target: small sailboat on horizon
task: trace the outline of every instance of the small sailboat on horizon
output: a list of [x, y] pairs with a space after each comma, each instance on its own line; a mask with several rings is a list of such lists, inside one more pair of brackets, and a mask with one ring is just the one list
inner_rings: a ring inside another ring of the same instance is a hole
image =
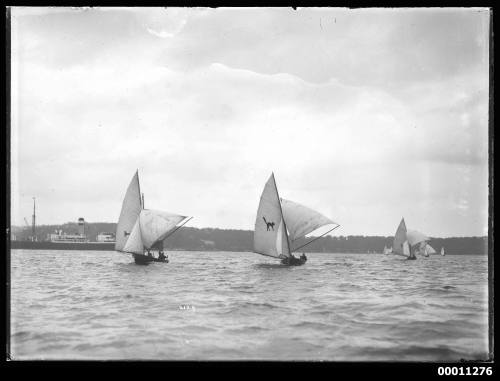
[[[292, 253], [328, 233], [339, 227], [340, 225], [319, 213], [309, 208], [289, 200], [280, 199], [273, 172], [265, 185], [260, 200], [255, 223], [254, 236], [254, 252], [263, 255], [281, 259], [281, 264], [292, 265], [302, 265], [308, 260], [304, 253], [300, 258], [294, 257]], [[292, 245], [305, 236], [319, 228], [331, 224], [337, 225], [320, 236], [315, 238], [303, 245], [293, 248]]]
[[[136, 264], [147, 264], [151, 262], [161, 262], [168, 263], [168, 258], [164, 255], [163, 248], [163, 241], [191, 219], [192, 217], [185, 216], [157, 210], [144, 209], [144, 196], [141, 197], [138, 173], [137, 170], [128, 187], [123, 203], [116, 231], [116, 236], [115, 251], [132, 254]], [[158, 257], [153, 255], [154, 250], [158, 250]], [[177, 225], [183, 221], [179, 226]]]
[[440, 255], [441, 253], [441, 256], [445, 256], [445, 251], [443, 246], [441, 249]]
[[425, 256], [436, 251], [427, 243], [431, 239], [419, 231], [413, 230], [407, 230], [404, 218], [402, 219], [395, 234], [393, 245], [392, 254], [403, 256], [410, 260], [418, 259], [415, 254], [418, 253]]

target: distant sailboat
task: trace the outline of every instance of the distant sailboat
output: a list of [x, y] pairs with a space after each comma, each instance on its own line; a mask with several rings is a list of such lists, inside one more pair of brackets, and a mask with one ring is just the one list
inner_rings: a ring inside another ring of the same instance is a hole
[[[406, 227], [405, 222], [403, 217], [397, 229], [395, 234], [391, 253], [394, 254], [404, 256], [406, 257], [408, 253], [408, 247], [406, 235], [407, 230]], [[405, 245], [406, 243], [406, 247], [405, 249]]]
[[[121, 252], [132, 254], [136, 263], [141, 264], [145, 264], [151, 262], [169, 262], [163, 254], [163, 240], [173, 233], [181, 226], [188, 222], [192, 218], [184, 216], [157, 210], [144, 209], [144, 205], [141, 201], [138, 172], [137, 170], [128, 188], [122, 206], [116, 232], [116, 237], [115, 250]], [[151, 251], [158, 248], [159, 253], [159, 257], [154, 257]], [[181, 225], [177, 226], [181, 221], [184, 221]]]
[[423, 234], [415, 230], [407, 230], [404, 218], [402, 218], [397, 230], [394, 238], [392, 254], [395, 254], [407, 257], [407, 259], [416, 259], [415, 252], [426, 256], [436, 251], [428, 244], [429, 238]]
[[388, 247], [385, 245], [383, 250], [383, 254], [390, 254], [392, 251], [392, 247]]
[[[324, 235], [340, 226], [340, 225], [319, 213], [309, 208], [294, 202], [279, 198], [278, 192], [274, 176], [272, 173], [265, 186], [261, 196], [255, 223], [254, 238], [254, 251], [256, 253], [281, 259], [283, 264], [296, 265], [300, 265], [305, 263], [307, 259], [304, 255], [299, 258], [293, 257], [292, 252], [309, 244]], [[291, 247], [297, 240], [316, 230], [320, 227], [334, 223], [335, 227], [320, 236], [301, 246], [294, 248]]]
[[441, 255], [444, 256], [445, 256], [445, 251], [443, 246], [441, 249]]
[[410, 258], [413, 256], [416, 260], [415, 254], [416, 252], [425, 256], [429, 256], [426, 250], [426, 246], [429, 246], [433, 250], [427, 242], [431, 239], [419, 231], [413, 230], [408, 230], [407, 233], [407, 239], [411, 249], [410, 252]]
[[436, 254], [436, 252], [432, 246], [428, 244], [426, 244], [424, 248], [424, 256], [428, 257], [431, 254]]

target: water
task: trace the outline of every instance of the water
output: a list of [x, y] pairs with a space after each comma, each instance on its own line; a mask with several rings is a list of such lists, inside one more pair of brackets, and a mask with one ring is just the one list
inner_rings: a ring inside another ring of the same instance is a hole
[[169, 252], [171, 263], [156, 263], [145, 266], [134, 265], [132, 257], [114, 252], [13, 250], [11, 256], [11, 353], [13, 359], [135, 359], [172, 360], [317, 360], [340, 361], [457, 361], [461, 359], [486, 359], [488, 355], [488, 289], [486, 256], [435, 256], [409, 261], [394, 256], [342, 254], [309, 254], [307, 264], [299, 267], [280, 266], [277, 260], [250, 253], [212, 252]]

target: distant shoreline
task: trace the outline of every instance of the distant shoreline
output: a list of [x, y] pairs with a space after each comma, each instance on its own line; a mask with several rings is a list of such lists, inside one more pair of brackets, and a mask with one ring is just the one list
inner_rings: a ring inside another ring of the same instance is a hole
[[[77, 244], [73, 243], [37, 242], [27, 241], [10, 241], [10, 250], [45, 250], [50, 251], [54, 250], [77, 251], [114, 251], [114, 244], [94, 242], [82, 243]], [[197, 251], [213, 253], [220, 252], [247, 253], [253, 253], [252, 251], [242, 250], [225, 250], [203, 249], [166, 248], [166, 251], [184, 251], [193, 252]], [[364, 252], [319, 252], [303, 251], [309, 254], [341, 255], [345, 254], [364, 255], [386, 255], [381, 252], [372, 252], [368, 253]], [[466, 255], [483, 256], [489, 253], [468, 253], [466, 254], [446, 254], [452, 256], [459, 255]], [[440, 256], [439, 254], [434, 254], [433, 256], [437, 255]]]
[[[245, 230], [209, 228], [197, 228], [184, 226], [164, 241], [164, 249], [169, 250], [239, 252], [252, 252], [253, 246], [253, 231]], [[67, 250], [114, 250], [114, 243], [97, 243], [97, 235], [102, 232], [116, 232], [116, 223], [85, 223], [85, 233], [90, 242], [84, 243], [66, 243], [43, 241], [57, 229], [69, 234], [76, 234], [79, 226], [75, 223], [68, 223], [63, 225], [42, 225], [36, 227], [36, 234], [39, 241], [34, 243], [36, 249]], [[318, 253], [347, 253], [358, 254], [381, 253], [385, 247], [392, 247], [394, 236], [350, 236], [335, 235], [333, 236], [325, 236], [316, 240], [299, 251]], [[488, 237], [466, 237], [430, 238], [429, 244], [438, 252], [443, 247], [447, 255], [488, 255]], [[12, 227], [12, 238], [16, 236], [17, 240], [11, 239], [11, 248], [30, 248], [34, 242], [28, 240], [32, 229], [17, 227]], [[298, 247], [314, 238], [310, 237], [296, 241], [295, 247]], [[88, 245], [85, 249], [83, 245]]]

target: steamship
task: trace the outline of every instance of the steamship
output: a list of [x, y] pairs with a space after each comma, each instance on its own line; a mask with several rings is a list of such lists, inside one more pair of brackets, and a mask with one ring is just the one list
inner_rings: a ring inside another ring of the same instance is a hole
[[35, 235], [31, 236], [29, 240], [19, 240], [11, 239], [10, 244], [10, 249], [28, 249], [51, 250], [87, 250], [110, 251], [114, 251], [115, 241], [115, 234], [106, 232], [99, 233], [97, 236], [97, 241], [90, 241], [85, 233], [85, 222], [84, 218], [78, 218], [78, 234], [67, 234], [61, 230], [57, 230], [53, 233], [48, 235], [46, 240], [42, 241], [36, 240]]

